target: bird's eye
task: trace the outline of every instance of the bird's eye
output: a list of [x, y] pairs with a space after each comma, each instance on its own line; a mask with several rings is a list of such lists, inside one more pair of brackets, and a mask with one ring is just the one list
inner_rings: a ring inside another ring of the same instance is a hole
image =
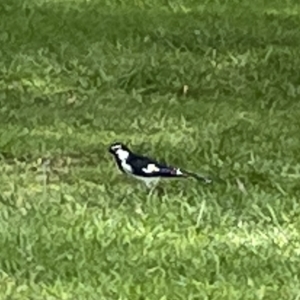
[[120, 145], [116, 145], [114, 146], [113, 146], [110, 148], [114, 151], [119, 150], [117, 149], [121, 149], [121, 146]]

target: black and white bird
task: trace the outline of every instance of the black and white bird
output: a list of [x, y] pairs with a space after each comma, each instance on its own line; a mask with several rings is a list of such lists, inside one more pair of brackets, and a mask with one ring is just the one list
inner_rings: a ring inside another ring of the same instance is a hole
[[205, 183], [211, 183], [212, 180], [203, 176], [193, 173], [186, 171], [184, 171], [179, 168], [168, 166], [162, 163], [158, 163], [158, 162], [148, 157], [133, 153], [127, 146], [122, 143], [116, 143], [110, 144], [109, 151], [114, 157], [118, 167], [121, 172], [128, 174], [144, 182], [148, 188], [154, 188], [161, 178], [185, 178], [192, 177]]

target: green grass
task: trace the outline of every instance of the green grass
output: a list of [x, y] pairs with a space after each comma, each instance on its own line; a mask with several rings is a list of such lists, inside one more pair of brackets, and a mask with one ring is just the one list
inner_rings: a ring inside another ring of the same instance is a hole
[[[0, 300], [37, 299], [200, 300], [299, 299], [300, 209], [300, 154], [299, 150], [300, 106], [300, 10], [298, 1], [255, 0], [251, 1], [158, 0], [112, 1], [2, 0], [0, 4], [0, 229]], [[165, 182], [163, 194], [147, 195], [143, 186], [119, 173], [107, 151], [108, 144], [122, 140], [135, 150], [190, 170], [211, 173], [225, 181], [211, 186], [202, 186], [193, 181], [177, 181]], [[40, 163], [46, 157], [52, 162], [47, 182]], [[190, 87], [186, 95], [181, 92], [184, 85]]]

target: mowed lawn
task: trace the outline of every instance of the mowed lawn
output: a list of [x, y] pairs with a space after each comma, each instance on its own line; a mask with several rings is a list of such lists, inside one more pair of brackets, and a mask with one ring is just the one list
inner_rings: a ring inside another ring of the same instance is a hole
[[[159, 0], [119, 1], [93, 0], [89, 1], [1, 0], [0, 7], [0, 299], [119, 300], [215, 300], [300, 299], [300, 289], [300, 11], [298, 1], [255, 0], [249, 1]], [[119, 173], [107, 150], [109, 144], [120, 140], [136, 151], [192, 171], [207, 173], [221, 179], [208, 187], [191, 180], [161, 181], [161, 191], [149, 196], [144, 185]]]

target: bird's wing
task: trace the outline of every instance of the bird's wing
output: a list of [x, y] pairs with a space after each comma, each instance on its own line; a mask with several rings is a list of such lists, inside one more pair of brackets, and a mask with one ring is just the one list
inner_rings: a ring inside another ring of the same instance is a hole
[[185, 177], [186, 175], [177, 168], [160, 163], [150, 158], [142, 156], [135, 155], [135, 156], [131, 158], [130, 163], [135, 173], [135, 174], [140, 175], [152, 177], [158, 176], [163, 177]]
[[176, 167], [165, 165], [167, 164], [160, 163], [150, 158], [137, 155], [133, 155], [130, 160], [130, 164], [132, 167], [135, 174], [148, 177], [185, 177], [183, 178], [192, 177], [198, 181], [202, 181], [206, 183], [211, 183], [211, 179], [204, 176], [187, 171], [181, 169]]

